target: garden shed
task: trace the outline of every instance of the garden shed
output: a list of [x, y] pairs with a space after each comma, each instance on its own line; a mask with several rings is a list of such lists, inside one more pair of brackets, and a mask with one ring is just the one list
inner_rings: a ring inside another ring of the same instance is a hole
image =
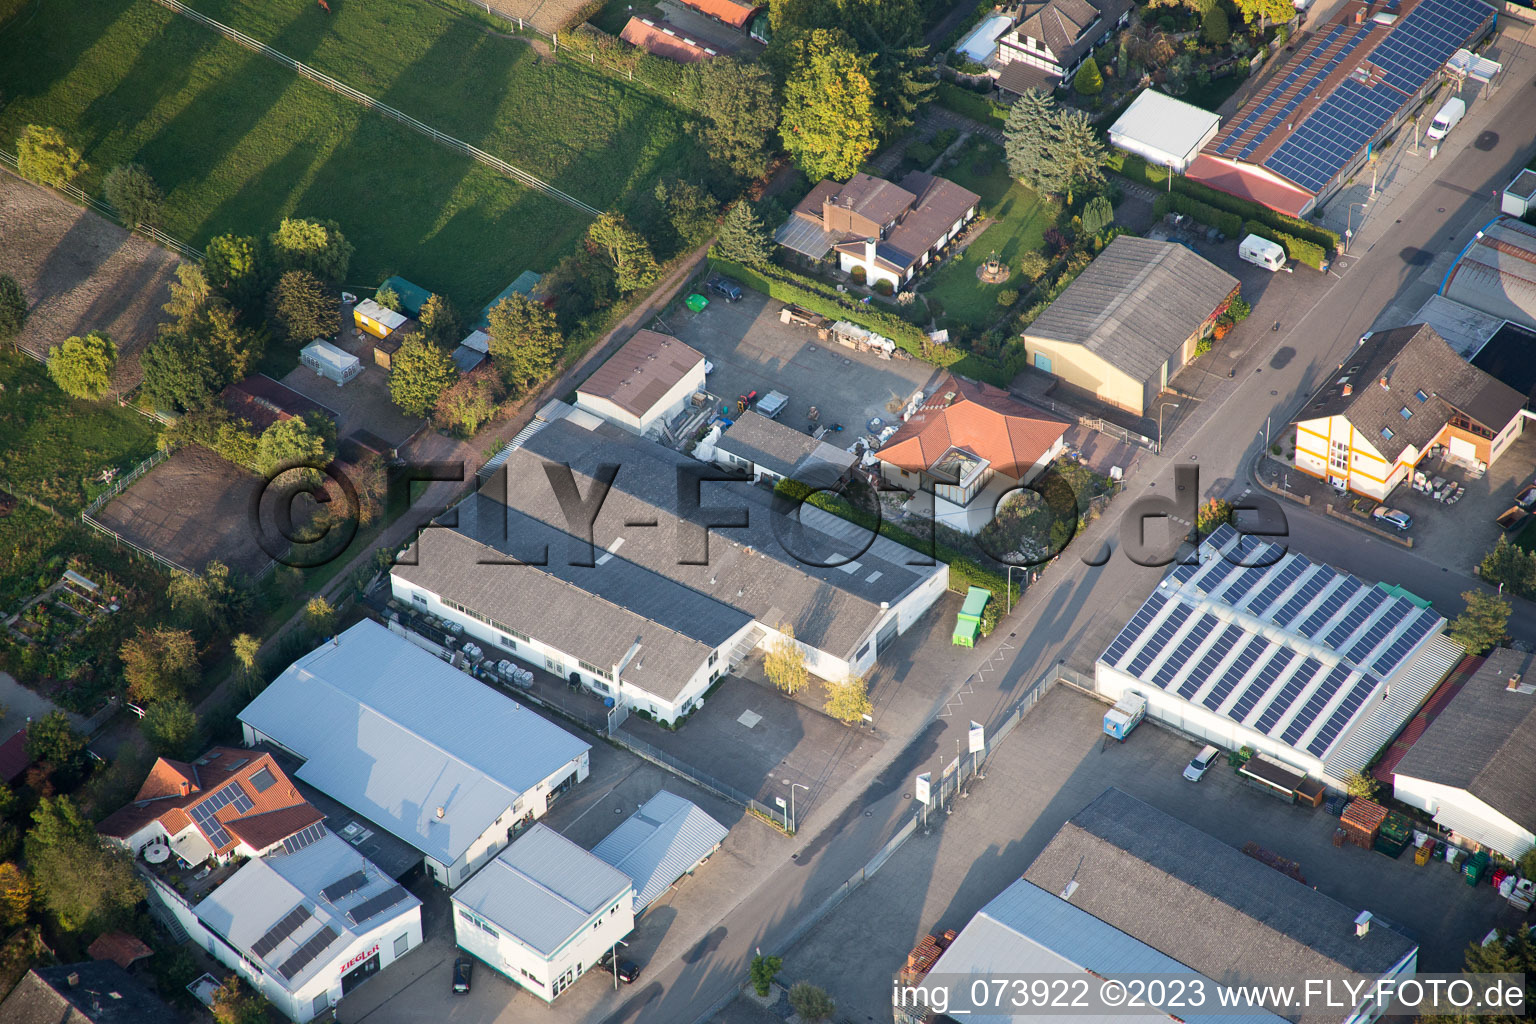
[[359, 358], [322, 339], [317, 339], [301, 351], [301, 362], [321, 376], [333, 381], [340, 387], [360, 374], [363, 368]]

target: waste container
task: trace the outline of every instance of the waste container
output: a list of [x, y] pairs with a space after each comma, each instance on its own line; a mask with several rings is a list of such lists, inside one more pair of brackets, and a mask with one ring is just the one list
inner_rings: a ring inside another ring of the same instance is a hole
[[1490, 859], [1486, 851], [1480, 851], [1468, 859], [1464, 868], [1464, 877], [1468, 886], [1476, 886], [1488, 868]]
[[701, 312], [706, 308], [709, 303], [707, 298], [697, 293], [694, 293], [687, 296], [685, 300], [685, 304], [690, 311], [697, 313]]

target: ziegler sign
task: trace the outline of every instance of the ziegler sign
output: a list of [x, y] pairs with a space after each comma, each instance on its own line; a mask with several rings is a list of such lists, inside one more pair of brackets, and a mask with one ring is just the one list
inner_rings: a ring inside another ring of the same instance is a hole
[[380, 945], [376, 943], [373, 947], [355, 956], [342, 965], [340, 971], [344, 974], [356, 966], [378, 953], [380, 949]]

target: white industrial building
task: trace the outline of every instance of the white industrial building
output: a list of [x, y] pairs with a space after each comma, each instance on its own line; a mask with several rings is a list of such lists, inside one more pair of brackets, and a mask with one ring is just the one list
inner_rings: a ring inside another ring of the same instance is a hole
[[295, 776], [379, 825], [423, 853], [427, 874], [442, 885], [456, 887], [508, 842], [515, 828], [542, 816], [555, 798], [588, 776], [590, 745], [378, 624], [365, 619], [294, 663], [239, 714], [247, 744], [270, 743], [304, 760]]
[[575, 406], [636, 434], [649, 435], [660, 431], [673, 418], [685, 409], [693, 395], [705, 388], [705, 359], [701, 353], [676, 338], [642, 328], [577, 388]]
[[536, 824], [452, 895], [456, 944], [547, 1003], [551, 1002], [629, 934], [634, 925], [633, 886], [628, 876], [542, 824]]
[[1393, 794], [1397, 800], [1431, 813], [1437, 823], [1464, 841], [1476, 842], [1514, 861], [1536, 846], [1536, 767], [1531, 758], [1536, 746], [1536, 655], [1502, 648], [1493, 650], [1394, 767]]
[[1221, 123], [1218, 115], [1148, 88], [1141, 92], [1110, 129], [1109, 142], [1116, 148], [1141, 156], [1149, 162], [1182, 173], [1217, 132]]
[[668, 791], [661, 790], [592, 849], [592, 854], [620, 871], [633, 881], [633, 912], [637, 917], [682, 877], [693, 872], [718, 849], [729, 831], [692, 802]]
[[243, 979], [291, 1020], [302, 1024], [336, 1004], [347, 993], [422, 942], [421, 901], [320, 824], [270, 854], [247, 861], [194, 903], [156, 873], [142, 871], [157, 902], [171, 914], [195, 943]]
[[1424, 602], [1395, 587], [1374, 585], [1222, 526], [1199, 547], [1197, 564], [1177, 564], [1105, 651], [1096, 664], [1097, 692], [1114, 700], [1133, 692], [1148, 700], [1148, 715], [1225, 749], [1250, 747], [1340, 790], [1397, 733], [1465, 652], [1443, 636], [1446, 620]]
[[302, 363], [321, 376], [341, 386], [358, 376], [362, 371], [362, 364], [356, 356], [324, 340], [317, 339], [303, 349], [300, 354]]
[[[796, 520], [775, 509], [773, 495], [744, 481], [703, 481], [719, 472], [608, 423], [588, 424], [586, 414], [546, 422], [514, 449], [484, 487], [455, 508], [456, 528], [424, 530], [412, 552], [392, 569], [393, 597], [404, 604], [448, 620], [486, 644], [668, 723], [698, 707], [710, 685], [753, 653], [771, 647], [789, 624], [813, 674], [832, 681], [863, 672], [948, 589], [948, 567], [823, 511], [805, 506]], [[603, 494], [600, 504], [590, 509], [590, 542], [581, 523], [572, 523], [554, 483], [567, 470], [578, 495]], [[618, 466], [610, 487], [597, 481], [605, 467]], [[700, 526], [708, 518], [733, 526]]]

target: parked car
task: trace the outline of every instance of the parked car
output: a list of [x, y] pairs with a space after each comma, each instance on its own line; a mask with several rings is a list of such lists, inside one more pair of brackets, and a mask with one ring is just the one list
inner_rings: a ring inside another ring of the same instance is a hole
[[1400, 510], [1392, 509], [1385, 506], [1379, 506], [1374, 509], [1372, 516], [1373, 520], [1391, 526], [1400, 531], [1405, 531], [1411, 527], [1412, 523], [1411, 516]]
[[1462, 119], [1466, 112], [1465, 102], [1459, 98], [1453, 97], [1445, 102], [1436, 114], [1425, 134], [1428, 140], [1437, 141], [1446, 137], [1449, 133]]
[[709, 287], [726, 298], [730, 302], [740, 301], [743, 296], [742, 287], [732, 279], [720, 277], [710, 281]]
[[640, 966], [634, 962], [626, 959], [619, 959], [617, 969], [617, 973], [620, 981], [626, 984], [632, 984], [639, 978], [641, 971]]
[[1198, 782], [1213, 764], [1219, 753], [1216, 747], [1206, 744], [1189, 763], [1183, 771], [1183, 776], [1187, 781]]
[[453, 992], [457, 994], [467, 994], [471, 988], [471, 980], [474, 960], [467, 956], [460, 956], [455, 959], [453, 971]]

